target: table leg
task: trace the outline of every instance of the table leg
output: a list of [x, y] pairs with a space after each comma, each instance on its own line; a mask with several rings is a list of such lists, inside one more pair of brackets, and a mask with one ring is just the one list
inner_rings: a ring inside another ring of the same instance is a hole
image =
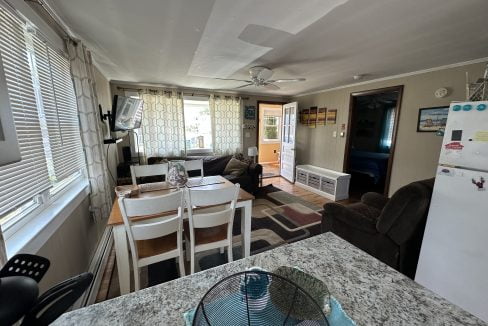
[[118, 274], [120, 291], [121, 295], [130, 293], [130, 270], [129, 251], [128, 249], [126, 231], [124, 225], [117, 225], [113, 227], [114, 243], [115, 250], [116, 254], [116, 259]]
[[253, 201], [249, 200], [242, 203], [242, 208], [241, 212], [243, 216], [242, 215], [241, 222], [242, 245], [242, 250], [243, 250], [242, 254], [244, 258], [250, 256], [251, 234], [251, 222], [252, 206], [252, 202]]

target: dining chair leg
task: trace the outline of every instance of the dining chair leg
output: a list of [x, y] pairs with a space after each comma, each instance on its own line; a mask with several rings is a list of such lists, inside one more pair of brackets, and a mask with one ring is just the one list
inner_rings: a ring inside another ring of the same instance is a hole
[[134, 291], [136, 291], [140, 290], [140, 271], [138, 267], [134, 267]]
[[190, 250], [190, 273], [193, 274], [195, 273], [195, 255], [194, 250], [192, 247]]
[[233, 260], [233, 258], [232, 245], [229, 245], [228, 248], [228, 262], [232, 262]]
[[184, 264], [185, 264], [183, 256], [183, 253], [181, 252], [178, 258], [179, 267], [180, 273], [180, 277], [186, 276], [185, 275], [185, 268]]

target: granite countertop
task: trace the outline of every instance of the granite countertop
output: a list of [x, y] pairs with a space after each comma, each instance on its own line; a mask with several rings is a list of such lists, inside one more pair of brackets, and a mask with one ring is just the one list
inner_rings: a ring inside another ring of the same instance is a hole
[[209, 288], [225, 276], [241, 271], [252, 266], [259, 266], [271, 270], [282, 265], [295, 266], [325, 281], [332, 295], [338, 299], [349, 316], [359, 325], [488, 325], [467, 312], [443, 299], [401, 274], [331, 233], [327, 233], [277, 248], [272, 250], [182, 278], [64, 314], [54, 324], [63, 325], [184, 325], [182, 314], [187, 310], [195, 307]]

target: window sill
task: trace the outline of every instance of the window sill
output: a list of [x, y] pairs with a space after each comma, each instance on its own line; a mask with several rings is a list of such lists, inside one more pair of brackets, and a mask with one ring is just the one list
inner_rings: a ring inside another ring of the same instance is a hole
[[57, 198], [50, 205], [28, 221], [14, 233], [6, 237], [6, 243], [7, 257], [11, 257], [18, 253], [24, 252], [27, 253], [36, 253], [47, 241], [64, 222], [89, 194], [89, 184], [85, 178], [74, 183], [67, 188], [62, 195]]

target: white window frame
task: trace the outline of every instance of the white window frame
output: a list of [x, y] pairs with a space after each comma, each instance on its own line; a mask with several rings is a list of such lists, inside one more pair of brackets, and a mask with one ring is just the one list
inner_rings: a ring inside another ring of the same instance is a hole
[[[261, 143], [272, 144], [277, 143], [281, 143], [281, 131], [282, 117], [277, 115], [266, 114], [264, 111], [262, 119], [261, 128], [260, 138]], [[277, 130], [277, 138], [275, 139], [266, 139], [265, 136], [265, 127], [268, 126], [274, 126], [272, 125], [266, 125], [266, 116], [269, 116], [274, 117], [278, 119], [278, 122], [276, 126]]]
[[[184, 141], [185, 141], [186, 154], [189, 155], [213, 155], [214, 150], [213, 149], [214, 144], [213, 143], [213, 138], [212, 141], [212, 147], [210, 148], [196, 148], [194, 149], [186, 148], [186, 125], [185, 128], [185, 137]], [[205, 101], [209, 103], [209, 97], [203, 96], [185, 96], [183, 99], [183, 114], [185, 111], [185, 100], [201, 101]], [[212, 138], [214, 137], [214, 133], [215, 131], [211, 121], [211, 128]], [[211, 112], [211, 118], [210, 116], [212, 122], [212, 114]]]

